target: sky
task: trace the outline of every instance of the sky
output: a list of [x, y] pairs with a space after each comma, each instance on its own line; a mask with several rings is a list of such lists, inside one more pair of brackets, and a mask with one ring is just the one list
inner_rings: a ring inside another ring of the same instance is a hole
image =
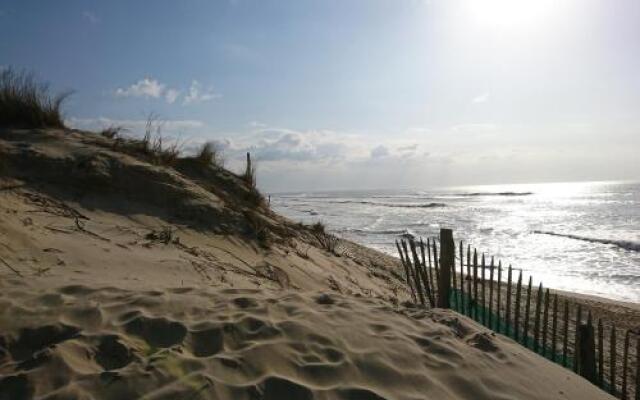
[[177, 1], [97, 0], [0, 0], [0, 66], [32, 71], [55, 91], [74, 90], [64, 110], [69, 126], [96, 130], [111, 125], [126, 126], [132, 136], [140, 133], [150, 112], [162, 117], [164, 134], [181, 142], [188, 153], [209, 140], [224, 150], [227, 167], [240, 171], [245, 152], [250, 151], [258, 165], [258, 185], [266, 191], [427, 188], [439, 186], [598, 180], [640, 180], [640, 3], [636, 0], [188, 0]]

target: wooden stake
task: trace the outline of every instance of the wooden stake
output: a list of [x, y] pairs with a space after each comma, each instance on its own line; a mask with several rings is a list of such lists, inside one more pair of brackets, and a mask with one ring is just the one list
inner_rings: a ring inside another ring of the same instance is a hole
[[523, 339], [524, 341], [524, 346], [527, 347], [529, 328], [529, 323], [531, 303], [532, 283], [532, 278], [530, 275], [529, 282], [527, 292], [527, 296], [525, 312], [524, 329]]
[[434, 302], [435, 304], [435, 298], [437, 294], [437, 275], [436, 275], [434, 280], [434, 272], [433, 274], [434, 268], [431, 258], [431, 247], [430, 240], [431, 239], [427, 238], [427, 244], [426, 242], [427, 249], [427, 253], [429, 266], [428, 271], [429, 279], [431, 283], [433, 290]]
[[522, 278], [522, 270], [520, 270], [516, 290], [515, 308], [514, 331], [514, 338], [517, 342], [519, 338], [519, 331], [520, 309], [520, 300], [521, 296]]
[[542, 332], [542, 344], [541, 355], [545, 356], [547, 349], [548, 326], [549, 318], [549, 307], [550, 295], [548, 287], [545, 292], [544, 305]]
[[441, 282], [440, 267], [439, 269], [440, 263], [438, 257], [438, 253], [436, 241], [434, 238], [432, 241], [433, 252], [433, 256], [437, 285], [438, 291], [437, 298], [441, 298], [441, 285], [440, 280]]
[[602, 387], [604, 383], [604, 331], [602, 321], [601, 319], [598, 319], [598, 378], [598, 382], [600, 387]]
[[473, 258], [473, 277], [474, 281], [473, 283], [474, 289], [473, 287], [474, 293], [474, 319], [477, 320], [479, 319], [478, 298], [478, 266], [477, 251], [478, 250], [474, 249]]
[[[451, 277], [451, 281], [452, 282], [448, 283], [449, 287], [453, 289], [454, 296], [453, 296], [458, 310], [460, 306], [457, 300], [458, 299], [457, 286], [457, 281], [455, 263], [455, 243], [453, 240], [453, 236], [451, 236], [451, 254], [450, 259], [451, 257], [451, 263], [449, 273]], [[441, 254], [442, 252], [442, 245], [443, 247], [442, 240], [442, 236], [441, 238]], [[442, 253], [440, 257], [443, 257]], [[440, 234], [442, 235], [442, 230]]]
[[557, 293], [554, 294], [553, 309], [552, 313], [553, 315], [552, 324], [551, 355], [551, 359], [554, 363], [556, 361], [556, 357], [557, 345], [556, 347], [557, 339], [557, 334], [558, 312], [558, 297]]
[[499, 261], [498, 264], [498, 278], [497, 295], [496, 318], [496, 330], [499, 334], [501, 330], [500, 328], [501, 306], [501, 284], [502, 274], [501, 261]]
[[460, 241], [459, 249], [460, 265], [460, 302], [459, 306], [462, 312], [462, 314], [466, 314], [466, 309], [465, 304], [466, 306], [464, 287], [464, 277], [463, 248], [463, 243], [464, 242]]
[[488, 320], [488, 324], [487, 326], [491, 329], [493, 329], [493, 293], [494, 265], [494, 258], [492, 255], [490, 267], [489, 288], [489, 301]]
[[578, 303], [576, 318], [575, 332], [574, 343], [574, 372], [578, 373], [578, 369], [580, 362], [579, 356], [578, 339], [578, 327], [580, 326], [582, 319], [582, 305]]
[[485, 271], [486, 267], [485, 262], [485, 256], [483, 252], [481, 259], [481, 294], [482, 316], [481, 323], [487, 326], [487, 315], [485, 289], [486, 278], [485, 277]]
[[511, 305], [512, 283], [512, 267], [513, 266], [509, 265], [508, 270], [507, 287], [506, 302], [505, 319], [506, 325], [505, 327], [507, 336], [513, 335], [513, 332], [510, 332], [509, 326], [511, 325]]
[[467, 289], [468, 303], [467, 301], [468, 306], [467, 308], [468, 314], [471, 318], [474, 305], [474, 299], [472, 296], [472, 283], [471, 264], [470, 255], [471, 253], [470, 248], [470, 244], [467, 247], [466, 259], [467, 265]]
[[586, 324], [579, 324], [577, 327], [578, 334], [579, 364], [579, 371], [580, 375], [589, 381], [595, 384], [596, 378], [595, 347], [594, 330], [590, 316]]
[[409, 246], [411, 250], [411, 253], [413, 257], [413, 270], [414, 280], [420, 302], [423, 306], [427, 304], [426, 303], [424, 295], [424, 291], [421, 284], [420, 279], [420, 273], [421, 267], [419, 259], [417, 254], [415, 240], [411, 239], [409, 242]]
[[542, 304], [543, 290], [542, 283], [539, 284], [538, 292], [536, 298], [536, 305], [534, 319], [534, 331], [533, 348], [534, 352], [539, 352], [540, 326], [540, 313]]
[[567, 367], [568, 349], [568, 339], [569, 329], [568, 331], [569, 323], [569, 304], [567, 299], [565, 299], [564, 304], [564, 314], [563, 337], [563, 349], [562, 362], [564, 367]]
[[635, 400], [640, 400], [640, 334], [637, 338], [636, 347], [636, 374], [635, 381], [636, 379], [635, 394]]
[[421, 270], [423, 282], [426, 291], [430, 306], [435, 307], [433, 295], [432, 285], [429, 279], [428, 275], [426, 262], [425, 257], [425, 245], [422, 238], [420, 238], [420, 244], [419, 242], [421, 257], [421, 263], [422, 267]]
[[440, 268], [440, 275], [438, 303], [436, 304], [441, 308], [450, 308], [450, 297], [452, 280], [452, 276], [455, 272], [455, 242], [454, 242], [452, 230], [444, 228], [440, 230], [441, 259]]
[[616, 376], [615, 377], [616, 367], [616, 330], [615, 325], [612, 325], [610, 340], [610, 393], [615, 396], [615, 390], [616, 384], [615, 380]]
[[628, 354], [630, 338], [630, 332], [631, 331], [627, 330], [625, 336], [623, 352], [623, 368], [622, 377], [621, 400], [627, 400], [627, 386], [628, 364]]
[[410, 289], [412, 297], [414, 304], [417, 300], [416, 299], [416, 295], [412, 284], [411, 281], [410, 275], [409, 268], [405, 259], [404, 254], [397, 240], [396, 239], [396, 244], [401, 260], [403, 266], [405, 270], [407, 283]]

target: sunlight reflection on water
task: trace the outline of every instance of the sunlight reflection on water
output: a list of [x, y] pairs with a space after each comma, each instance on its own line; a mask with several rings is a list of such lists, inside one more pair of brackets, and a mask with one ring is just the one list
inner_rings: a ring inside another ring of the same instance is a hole
[[[436, 236], [441, 226], [454, 228], [454, 237], [471, 243], [478, 249], [530, 274], [550, 287], [630, 301], [640, 302], [640, 251], [632, 250], [634, 242], [640, 246], [640, 185], [636, 183], [599, 182], [595, 183], [567, 183], [460, 187], [426, 191], [393, 191], [292, 193], [272, 196], [272, 205], [275, 210], [296, 221], [311, 222], [321, 220], [333, 231], [341, 236], [396, 256], [394, 239], [407, 229], [414, 234], [429, 237]], [[607, 241], [621, 241], [632, 242], [626, 249], [615, 245], [537, 233], [533, 231], [541, 231]], [[433, 206], [432, 203], [444, 203], [444, 207]]]

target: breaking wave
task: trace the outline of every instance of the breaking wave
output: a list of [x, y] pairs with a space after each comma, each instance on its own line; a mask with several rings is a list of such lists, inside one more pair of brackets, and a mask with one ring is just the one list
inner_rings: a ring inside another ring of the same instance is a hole
[[472, 193], [463, 193], [458, 195], [468, 197], [489, 196], [528, 196], [533, 194], [533, 192], [474, 192]]
[[548, 231], [534, 230], [533, 233], [538, 234], [542, 234], [561, 237], [601, 244], [614, 245], [621, 248], [626, 250], [640, 252], [640, 242], [629, 241], [623, 240], [618, 240], [595, 238], [582, 236], [578, 235], [568, 234], [564, 234]]
[[384, 207], [399, 208], [435, 208], [446, 207], [446, 204], [442, 203], [437, 203], [433, 202], [429, 203], [389, 203], [366, 201], [344, 200], [340, 200], [336, 201], [330, 201], [326, 203], [341, 204], [360, 204], [378, 206]]

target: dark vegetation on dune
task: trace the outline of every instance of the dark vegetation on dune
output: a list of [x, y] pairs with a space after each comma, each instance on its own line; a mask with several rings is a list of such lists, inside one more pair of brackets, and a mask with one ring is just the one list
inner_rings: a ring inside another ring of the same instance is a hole
[[0, 127], [29, 128], [65, 128], [61, 108], [63, 103], [72, 92], [67, 92], [56, 95], [51, 95], [48, 84], [37, 81], [34, 75], [25, 71], [17, 71], [10, 68], [0, 69]]
[[[65, 125], [62, 110], [63, 102], [71, 92], [51, 96], [48, 84], [37, 81], [33, 74], [8, 68], [0, 71], [0, 138], [24, 142], [22, 147], [11, 151], [0, 151], [0, 176], [4, 175], [51, 184], [56, 188], [61, 185], [72, 187], [74, 200], [84, 196], [124, 194], [133, 199], [171, 210], [178, 217], [195, 221], [201, 226], [222, 233], [241, 233], [265, 248], [269, 248], [273, 241], [301, 235], [327, 251], [337, 255], [338, 238], [327, 232], [320, 223], [311, 226], [287, 221], [271, 212], [267, 201], [256, 185], [256, 168], [248, 152], [245, 171], [237, 174], [224, 168], [224, 153], [214, 142], [206, 142], [192, 155], [184, 155], [182, 142], [168, 138], [162, 133], [163, 121], [155, 114], [149, 114], [142, 136], [128, 135], [128, 129], [121, 126], [109, 126], [96, 133], [68, 129]], [[63, 140], [77, 134], [81, 135], [79, 139], [93, 149], [92, 153], [61, 160], [34, 151], [31, 144], [44, 141]], [[220, 198], [229, 212], [216, 211], [214, 207], [199, 202], [198, 196], [188, 189], [175, 177], [175, 173]], [[166, 169], [156, 169], [124, 163], [113, 154], [125, 154], [143, 162]], [[110, 151], [105, 153], [100, 148]]]

